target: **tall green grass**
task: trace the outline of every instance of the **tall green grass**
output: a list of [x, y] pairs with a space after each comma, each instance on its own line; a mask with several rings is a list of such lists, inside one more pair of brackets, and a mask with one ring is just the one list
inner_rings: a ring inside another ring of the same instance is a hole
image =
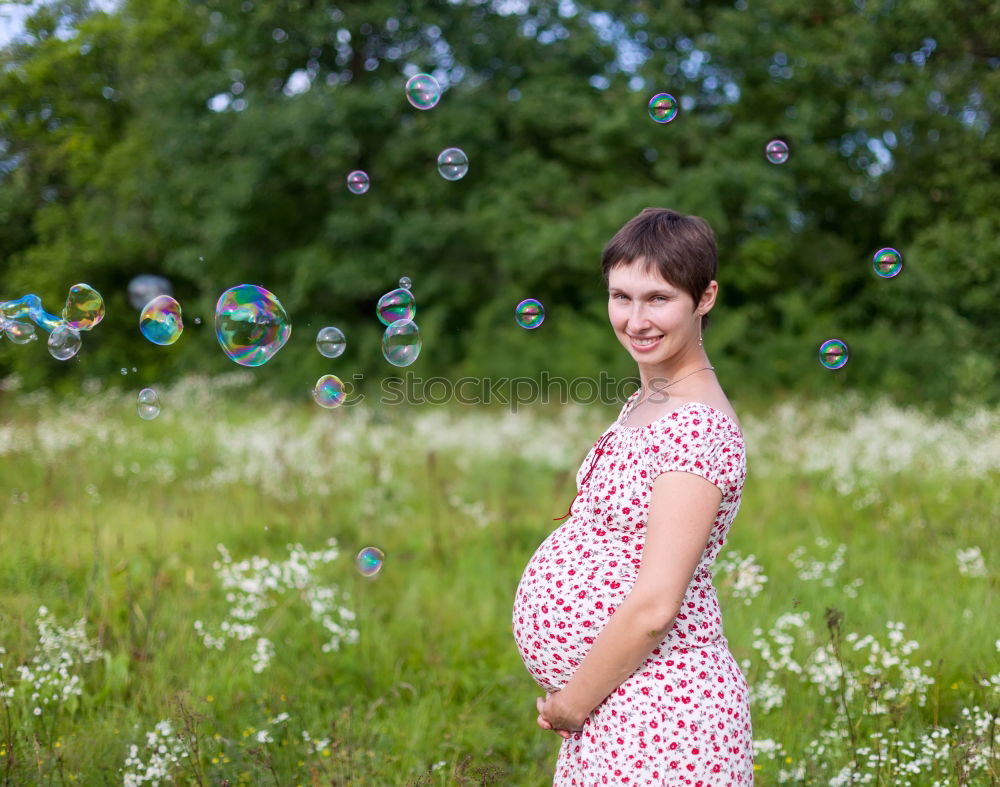
[[[273, 403], [235, 379], [190, 382], [162, 394], [164, 413], [155, 421], [139, 421], [132, 400], [98, 390], [71, 400], [6, 395], [0, 432], [0, 664], [9, 695], [0, 709], [0, 784], [120, 784], [130, 744], [143, 756], [147, 731], [168, 719], [187, 753], [162, 784], [550, 785], [560, 738], [536, 727], [534, 698], [541, 695], [521, 663], [511, 635], [511, 607], [521, 571], [573, 496], [573, 471], [613, 411], [598, 407], [505, 414], [442, 409], [380, 411]], [[718, 577], [727, 639], [753, 684], [764, 668], [752, 643], [784, 613], [806, 613], [817, 641], [827, 641], [826, 610], [843, 612], [843, 631], [884, 636], [886, 621], [902, 621], [934, 679], [925, 706], [908, 708], [899, 723], [910, 736], [958, 720], [962, 708], [980, 705], [996, 712], [999, 695], [976, 680], [999, 672], [996, 527], [999, 510], [996, 435], [982, 435], [981, 475], [922, 450], [897, 468], [863, 455], [836, 457], [842, 435], [862, 422], [875, 443], [887, 432], [849, 403], [813, 405], [740, 415], [746, 429], [749, 474], [740, 511], [723, 554], [755, 555], [768, 580], [749, 604], [733, 596], [733, 577]], [[256, 622], [275, 649], [269, 668], [252, 671], [253, 639], [208, 650], [193, 629], [197, 619], [215, 627], [230, 608], [213, 565], [222, 543], [236, 561], [257, 556], [281, 562], [292, 543], [317, 551], [334, 537], [340, 556], [318, 568], [313, 581], [338, 588], [356, 619], [359, 641], [326, 654], [321, 648], [328, 637], [297, 593], [280, 594]], [[16, 670], [36, 653], [38, 609], [44, 606], [64, 626], [80, 618], [106, 655], [73, 669], [82, 679], [82, 696], [38, 715]], [[788, 693], [779, 708], [753, 713], [754, 738], [781, 742], [787, 756], [758, 760], [757, 783], [808, 783], [819, 772], [812, 762], [798, 778], [787, 774], [826, 725], [835, 705], [790, 675], [779, 678]], [[820, 558], [842, 542], [848, 551], [830, 586], [800, 578], [788, 556], [799, 546]], [[353, 555], [370, 544], [385, 551], [384, 569], [372, 579], [358, 573]], [[979, 546], [988, 572], [984, 578], [959, 572], [955, 550]], [[802, 458], [803, 443], [831, 463], [826, 469]], [[854, 598], [843, 589], [856, 577], [863, 581]], [[313, 752], [302, 733], [326, 744]], [[892, 440], [906, 440], [905, 423]], [[924, 423], [911, 414], [914, 433]]]

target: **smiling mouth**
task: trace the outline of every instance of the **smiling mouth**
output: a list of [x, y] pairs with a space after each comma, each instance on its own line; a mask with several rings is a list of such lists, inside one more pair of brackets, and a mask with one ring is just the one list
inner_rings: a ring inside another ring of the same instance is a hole
[[630, 340], [637, 346], [650, 346], [654, 344], [662, 338], [662, 336], [652, 337], [635, 337], [629, 336]]

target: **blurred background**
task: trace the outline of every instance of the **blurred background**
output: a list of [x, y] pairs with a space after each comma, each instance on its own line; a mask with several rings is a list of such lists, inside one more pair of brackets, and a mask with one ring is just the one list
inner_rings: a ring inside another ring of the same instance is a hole
[[[0, 341], [0, 373], [10, 389], [76, 390], [90, 377], [112, 385], [165, 384], [185, 373], [235, 371], [214, 340], [213, 312], [222, 290], [246, 282], [274, 291], [290, 314], [294, 332], [284, 350], [253, 374], [267, 388], [305, 398], [318, 374], [363, 375], [367, 386], [396, 371], [382, 359], [375, 301], [404, 275], [412, 279], [424, 349], [411, 371], [425, 375], [632, 375], [635, 367], [610, 334], [599, 264], [601, 247], [626, 220], [648, 205], [707, 217], [718, 235], [720, 290], [704, 345], [736, 403], [853, 390], [943, 409], [1000, 398], [997, 374], [1000, 226], [1000, 143], [992, 128], [1000, 86], [1000, 8], [984, 0], [933, 2], [603, 2], [496, 0], [491, 2], [248, 0], [0, 2], [0, 301], [34, 293], [57, 315], [71, 285], [85, 281], [105, 296], [107, 316], [68, 363], [52, 359], [41, 341], [22, 346]], [[125, 289], [141, 273], [165, 276], [184, 310], [186, 333], [170, 348], [144, 341]], [[432, 72], [445, 90], [437, 108], [420, 112], [404, 99], [406, 78]], [[450, 183], [435, 172], [437, 152], [454, 145], [466, 151], [471, 165], [465, 178]], [[326, 324], [342, 328], [348, 351], [332, 363], [315, 352], [315, 333]], [[547, 317], [539, 330], [525, 331], [513, 321], [514, 305], [528, 296], [543, 301]], [[676, 95], [681, 111], [669, 124], [652, 123], [645, 105], [659, 91]], [[835, 372], [818, 363], [818, 346], [829, 337], [847, 342], [851, 360]], [[890, 280], [874, 274], [871, 255], [886, 245], [901, 251], [904, 269]], [[768, 163], [763, 147], [775, 137], [787, 141], [791, 156], [782, 166]], [[357, 168], [370, 173], [369, 193], [351, 194], [345, 176]]]

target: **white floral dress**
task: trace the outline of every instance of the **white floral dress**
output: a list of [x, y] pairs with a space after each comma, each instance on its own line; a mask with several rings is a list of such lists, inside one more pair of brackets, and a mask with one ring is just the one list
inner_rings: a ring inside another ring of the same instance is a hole
[[753, 784], [752, 735], [746, 681], [728, 647], [710, 571], [738, 511], [746, 472], [745, 446], [738, 425], [726, 414], [700, 402], [688, 402], [649, 425], [634, 428], [623, 424], [638, 397], [638, 391], [624, 404], [620, 415], [591, 450], [577, 474], [577, 494], [568, 519], [545, 539], [528, 563], [517, 589], [513, 610], [513, 636], [526, 667], [540, 687], [550, 692], [564, 687], [617, 607], [625, 600], [639, 573], [652, 482], [663, 472], [677, 470], [697, 474], [719, 487], [723, 495], [711, 533], [672, 628], [638, 669], [592, 711], [580, 731], [563, 740], [556, 765], [553, 787], [592, 787], [596, 785], [688, 785], [706, 787]]

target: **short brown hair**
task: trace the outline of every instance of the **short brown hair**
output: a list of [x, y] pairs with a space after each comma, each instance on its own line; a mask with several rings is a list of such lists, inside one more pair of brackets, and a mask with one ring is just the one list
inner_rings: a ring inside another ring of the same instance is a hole
[[[717, 275], [717, 251], [714, 233], [706, 220], [696, 216], [684, 216], [672, 210], [661, 208], [646, 208], [622, 227], [606, 245], [602, 257], [602, 267], [605, 284], [609, 279], [610, 270], [641, 258], [646, 269], [655, 268], [664, 280], [690, 294], [696, 307], [709, 284]], [[707, 330], [709, 319], [707, 314], [702, 316], [702, 327]]]

